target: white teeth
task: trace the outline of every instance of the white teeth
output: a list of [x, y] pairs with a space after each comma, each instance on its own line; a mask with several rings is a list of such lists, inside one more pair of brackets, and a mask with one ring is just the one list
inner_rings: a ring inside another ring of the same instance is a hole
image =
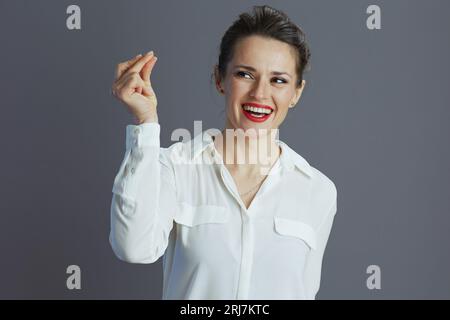
[[258, 108], [251, 106], [245, 105], [243, 106], [244, 110], [249, 111], [260, 113], [269, 114], [273, 113], [272, 112], [272, 110], [263, 108]]

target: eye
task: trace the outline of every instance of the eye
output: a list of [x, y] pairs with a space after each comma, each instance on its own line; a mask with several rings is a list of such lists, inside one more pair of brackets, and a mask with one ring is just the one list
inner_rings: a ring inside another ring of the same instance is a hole
[[[250, 76], [249, 74], [243, 71], [239, 71], [235, 74], [238, 75], [240, 77], [245, 77], [245, 75]], [[251, 80], [251, 77], [250, 78]]]
[[278, 84], [287, 83], [287, 81], [282, 78], [274, 78], [276, 82], [278, 80], [282, 82], [277, 82]]
[[[240, 71], [236, 72], [236, 74], [238, 77], [243, 77], [247, 76], [250, 77], [246, 79], [252, 79], [251, 75], [248, 73], [243, 71]], [[281, 84], [288, 83], [285, 79], [281, 78], [274, 78], [275, 81], [281, 81], [276, 83], [278, 84]]]

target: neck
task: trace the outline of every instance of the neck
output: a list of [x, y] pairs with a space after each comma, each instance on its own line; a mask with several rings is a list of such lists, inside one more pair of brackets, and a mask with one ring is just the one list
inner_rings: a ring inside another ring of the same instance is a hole
[[268, 171], [280, 156], [281, 150], [275, 140], [277, 137], [278, 129], [262, 130], [250, 130], [246, 133], [241, 129], [236, 130], [232, 128], [226, 127], [219, 135], [215, 136], [214, 143], [217, 150], [222, 156], [225, 165], [230, 171], [247, 176], [261, 175], [268, 172]]

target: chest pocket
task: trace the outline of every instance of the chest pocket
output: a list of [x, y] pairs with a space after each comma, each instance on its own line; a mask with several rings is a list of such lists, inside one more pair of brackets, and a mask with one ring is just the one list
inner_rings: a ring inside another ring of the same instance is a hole
[[316, 233], [313, 227], [301, 221], [293, 219], [274, 216], [274, 224], [275, 230], [278, 234], [283, 236], [296, 238], [302, 240], [307, 244], [310, 249], [317, 249], [317, 238]]
[[228, 221], [228, 213], [227, 208], [223, 206], [211, 205], [206, 205], [194, 206], [183, 201], [180, 205], [180, 209], [176, 217], [174, 217], [175, 222], [189, 227], [193, 227], [204, 224], [219, 223], [224, 223]]
[[183, 201], [180, 205], [178, 213], [174, 218], [177, 232], [176, 241], [177, 262], [181, 265], [193, 268], [201, 264], [213, 266], [219, 266], [222, 260], [227, 254], [229, 245], [228, 243], [229, 227], [227, 223], [229, 216], [228, 208], [214, 205], [204, 205], [194, 206]]

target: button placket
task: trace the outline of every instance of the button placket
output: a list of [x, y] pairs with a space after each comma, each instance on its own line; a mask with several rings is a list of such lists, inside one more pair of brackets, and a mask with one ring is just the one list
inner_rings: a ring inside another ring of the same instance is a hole
[[238, 190], [237, 189], [235, 185], [234, 181], [231, 176], [231, 175], [223, 163], [221, 165], [220, 171], [222, 179], [224, 183], [228, 190], [232, 195], [241, 207], [242, 211], [243, 209], [246, 214], [247, 210], [241, 199], [238, 194], [234, 189]]
[[237, 299], [248, 299], [250, 287], [252, 271], [253, 260], [254, 236], [254, 232], [250, 216], [242, 212], [241, 216], [242, 218], [242, 232], [241, 253], [242, 251], [241, 262], [239, 280], [237, 296]]

